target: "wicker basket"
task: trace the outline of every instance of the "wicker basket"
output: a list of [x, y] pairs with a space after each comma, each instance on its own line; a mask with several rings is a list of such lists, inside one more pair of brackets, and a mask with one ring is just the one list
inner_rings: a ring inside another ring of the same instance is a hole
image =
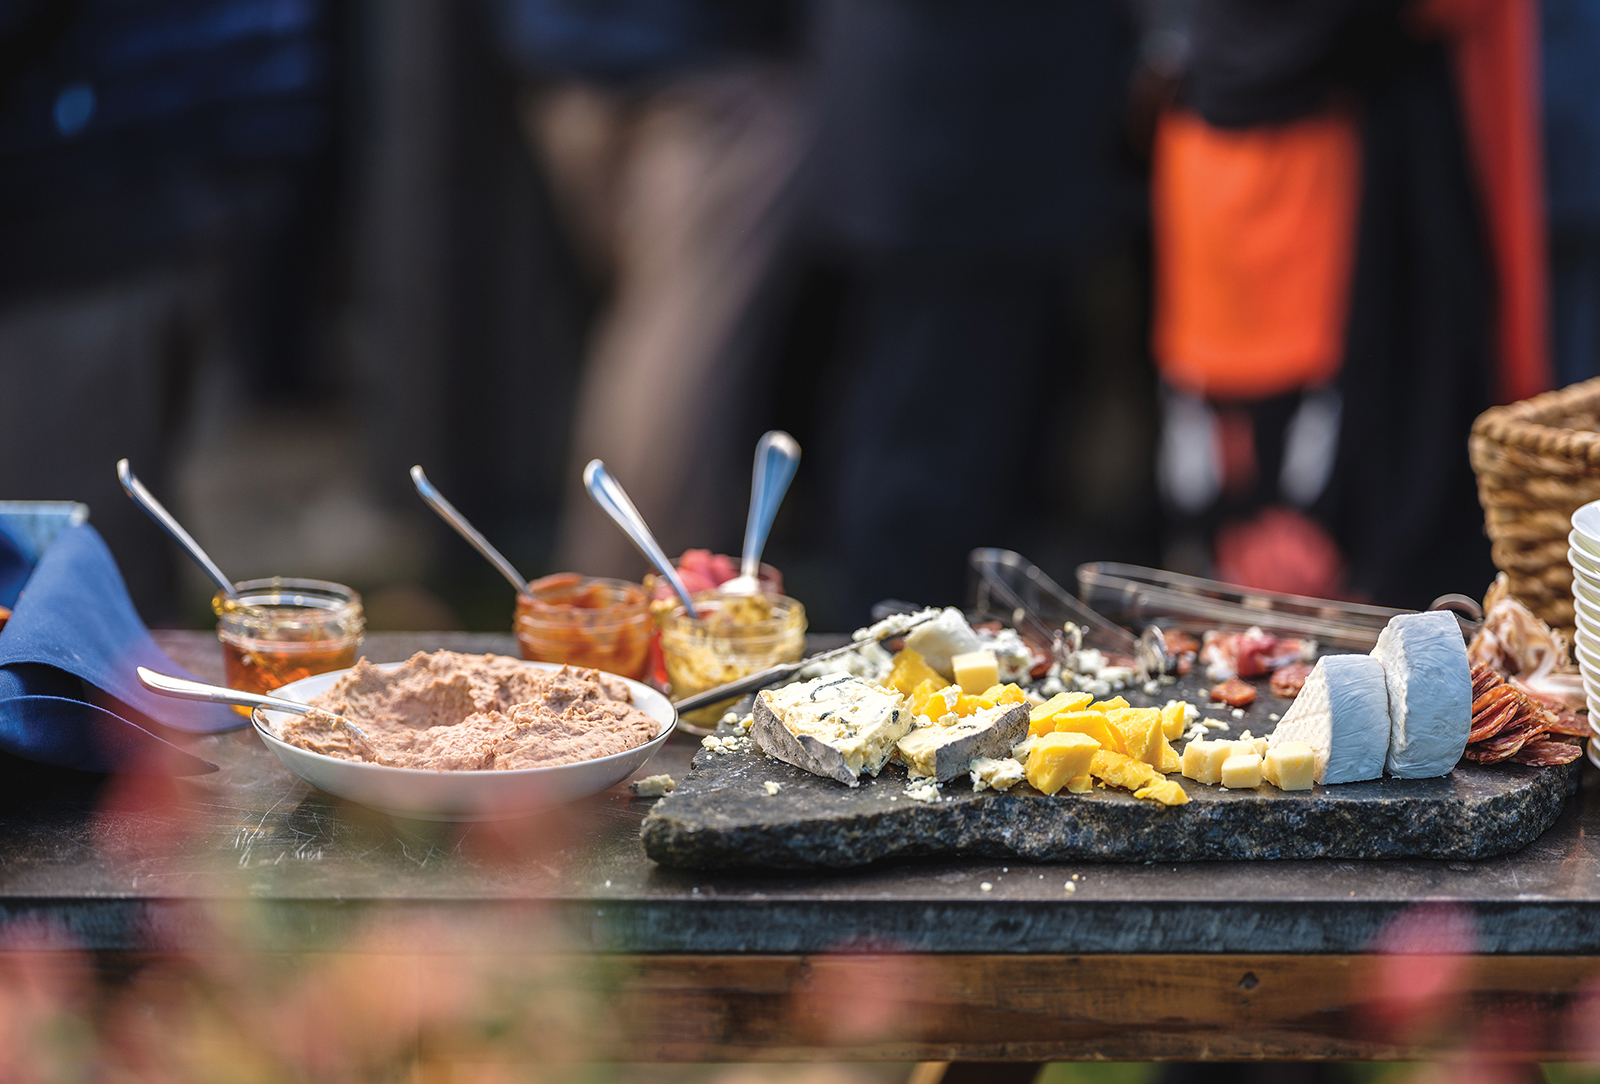
[[1579, 506], [1600, 498], [1600, 382], [1600, 377], [1507, 406], [1491, 408], [1476, 419], [1469, 444], [1495, 564], [1508, 575], [1512, 593], [1544, 620], [1572, 639], [1574, 619], [1571, 570], [1566, 556], [1571, 515]]

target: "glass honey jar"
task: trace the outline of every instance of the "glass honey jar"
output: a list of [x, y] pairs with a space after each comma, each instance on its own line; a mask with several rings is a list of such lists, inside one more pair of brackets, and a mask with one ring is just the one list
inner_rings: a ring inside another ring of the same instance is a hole
[[222, 644], [227, 686], [261, 694], [308, 676], [353, 667], [364, 629], [364, 615], [359, 593], [343, 585], [311, 579], [269, 578], [236, 583], [237, 599], [219, 593], [212, 602], [218, 617], [218, 637]]

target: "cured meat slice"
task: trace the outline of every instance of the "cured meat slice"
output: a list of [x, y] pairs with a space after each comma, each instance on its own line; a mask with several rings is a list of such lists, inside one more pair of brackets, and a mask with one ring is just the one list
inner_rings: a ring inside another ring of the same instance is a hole
[[1502, 676], [1487, 666], [1480, 664], [1475, 664], [1472, 668], [1473, 696], [1475, 701], [1486, 692], [1504, 683]]
[[1508, 759], [1514, 762], [1538, 766], [1553, 766], [1569, 763], [1582, 756], [1582, 747], [1553, 739], [1541, 739], [1526, 744]]
[[1577, 737], [1588, 737], [1593, 733], [1585, 717], [1577, 715], [1569, 711], [1552, 712], [1553, 717], [1546, 729], [1548, 733]]
[[1189, 653], [1198, 653], [1201, 646], [1200, 641], [1191, 634], [1182, 630], [1168, 630], [1163, 633], [1167, 652], [1174, 657]]
[[1222, 702], [1233, 708], [1243, 708], [1253, 703], [1256, 697], [1256, 691], [1253, 686], [1236, 678], [1231, 678], [1214, 687], [1210, 693], [1210, 700]]
[[1294, 698], [1299, 694], [1312, 670], [1311, 664], [1304, 662], [1293, 662], [1278, 668], [1273, 674], [1269, 683], [1272, 694], [1286, 698]]
[[1464, 758], [1485, 764], [1494, 763], [1506, 760], [1514, 755], [1527, 743], [1542, 733], [1542, 728], [1536, 724], [1531, 727], [1510, 727], [1485, 741], [1469, 744], [1464, 753]]

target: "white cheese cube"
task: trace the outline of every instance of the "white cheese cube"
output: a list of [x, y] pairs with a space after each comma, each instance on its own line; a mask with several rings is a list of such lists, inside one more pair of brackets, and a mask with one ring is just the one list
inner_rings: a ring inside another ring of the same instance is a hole
[[1311, 747], [1315, 760], [1314, 780], [1319, 783], [1330, 784], [1374, 779], [1381, 776], [1389, 744], [1388, 693], [1382, 664], [1369, 655], [1328, 655], [1317, 662], [1298, 696], [1269, 737], [1269, 751], [1287, 742], [1303, 742]]
[[1246, 755], [1231, 755], [1223, 762], [1220, 781], [1222, 786], [1229, 789], [1249, 789], [1259, 787], [1262, 781], [1262, 758], [1254, 752]]
[[1213, 785], [1221, 781], [1224, 763], [1232, 753], [1231, 743], [1226, 741], [1214, 741], [1198, 740], [1187, 743], [1182, 756], [1181, 775], [1201, 783]]
[[1312, 749], [1306, 742], [1288, 741], [1268, 751], [1264, 760], [1263, 773], [1268, 782], [1285, 791], [1312, 790], [1315, 767], [1315, 757]]
[[[953, 655], [975, 651], [981, 649], [981, 641], [960, 610], [951, 607], [945, 609], [935, 618], [920, 625], [907, 634], [904, 645], [920, 654], [924, 662], [947, 680], [955, 680], [951, 666]], [[983, 689], [971, 690], [982, 693]]]
[[1232, 756], [1256, 755], [1263, 756], [1267, 753], [1268, 739], [1264, 737], [1256, 738], [1239, 738], [1227, 743], [1230, 747]]
[[993, 651], [981, 650], [954, 655], [950, 661], [955, 683], [968, 692], [980, 695], [998, 683], [999, 669], [997, 659]]
[[1461, 759], [1471, 726], [1472, 680], [1464, 639], [1455, 617], [1445, 610], [1396, 616], [1383, 630], [1371, 655], [1383, 664], [1387, 683], [1390, 729], [1386, 763], [1387, 773], [1400, 778], [1429, 778], [1448, 774]]

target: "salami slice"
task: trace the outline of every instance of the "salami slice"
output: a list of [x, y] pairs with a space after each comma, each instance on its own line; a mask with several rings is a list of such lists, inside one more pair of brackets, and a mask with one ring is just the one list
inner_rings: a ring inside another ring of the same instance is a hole
[[1547, 727], [1548, 733], [1579, 737], [1588, 737], [1593, 733], [1586, 718], [1569, 711], [1552, 712], [1554, 717]]
[[1508, 759], [1514, 762], [1538, 766], [1552, 766], [1569, 763], [1579, 758], [1582, 754], [1582, 747], [1553, 739], [1542, 738], [1526, 744]]
[[1272, 674], [1269, 684], [1273, 694], [1280, 697], [1293, 698], [1299, 694], [1312, 670], [1312, 666], [1304, 662], [1293, 662], [1279, 668]]

